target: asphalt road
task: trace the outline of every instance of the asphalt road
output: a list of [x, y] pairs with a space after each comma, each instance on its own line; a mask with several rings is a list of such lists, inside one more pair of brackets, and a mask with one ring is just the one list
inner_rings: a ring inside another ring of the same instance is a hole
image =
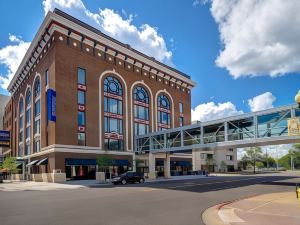
[[17, 224], [28, 225], [90, 225], [94, 224], [101, 225], [189, 225], [202, 224], [201, 215], [206, 208], [219, 203], [244, 197], [273, 192], [294, 191], [296, 181], [300, 182], [299, 178], [290, 176], [274, 175], [268, 176], [212, 177], [193, 180], [167, 181], [140, 184], [111, 186], [63, 190], [39, 191], [22, 191], [8, 192], [0, 191], [0, 225], [13, 225]]

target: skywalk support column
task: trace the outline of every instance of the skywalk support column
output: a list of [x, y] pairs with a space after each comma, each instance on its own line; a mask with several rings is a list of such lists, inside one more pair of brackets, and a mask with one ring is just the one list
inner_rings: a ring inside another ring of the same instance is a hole
[[193, 149], [192, 152], [192, 159], [193, 171], [200, 170], [201, 170], [201, 165], [200, 152], [197, 151]]
[[170, 154], [166, 153], [166, 158], [164, 160], [164, 177], [166, 178], [170, 178], [171, 174], [170, 173]]
[[149, 164], [148, 167], [149, 165], [149, 169], [148, 178], [151, 179], [156, 179], [155, 164], [155, 157], [153, 153], [149, 153], [149, 161], [148, 159]]

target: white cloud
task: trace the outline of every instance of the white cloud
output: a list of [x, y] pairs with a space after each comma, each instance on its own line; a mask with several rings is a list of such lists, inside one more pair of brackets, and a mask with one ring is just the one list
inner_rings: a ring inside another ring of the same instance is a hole
[[44, 0], [43, 2], [45, 14], [50, 10], [53, 10], [54, 8], [58, 8], [101, 30], [101, 31], [114, 38], [124, 43], [129, 44], [134, 48], [162, 62], [172, 65], [172, 52], [167, 49], [166, 43], [162, 35], [158, 33], [157, 28], [151, 26], [147, 24], [143, 24], [139, 28], [132, 24], [133, 16], [132, 14], [128, 15], [128, 19], [123, 19], [121, 15], [111, 9], [99, 9], [99, 13], [93, 13], [87, 9], [81, 0]]
[[5, 67], [7, 71], [6, 74], [0, 74], [0, 87], [6, 89], [8, 86], [10, 81], [14, 75], [26, 52], [29, 47], [30, 43], [31, 42], [24, 42], [21, 38], [14, 35], [9, 34], [9, 39], [11, 43], [8, 45], [0, 49], [0, 65]]
[[268, 75], [274, 77], [294, 72], [300, 72], [300, 61], [299, 57], [300, 53], [300, 16], [299, 12], [300, 6], [300, 0], [294, 0], [285, 1], [275, 0], [269, 0], [265, 1], [261, 0], [251, 1], [225, 0], [211, 0], [211, 13], [219, 27], [220, 37], [223, 47], [216, 61], [217, 66], [227, 69], [235, 79], [240, 77]]
[[274, 108], [273, 103], [276, 99], [276, 97], [270, 92], [266, 92], [262, 94], [254, 97], [252, 99], [248, 99], [248, 104], [250, 108], [251, 111], [254, 112], [267, 109]]
[[207, 121], [223, 118], [236, 115], [243, 114], [243, 111], [239, 110], [237, 110], [235, 105], [234, 104], [230, 102], [222, 103], [215, 104], [214, 102], [210, 102], [202, 104], [201, 104], [197, 106], [194, 110], [192, 108], [192, 121], [196, 121], [197, 120], [202, 122]]

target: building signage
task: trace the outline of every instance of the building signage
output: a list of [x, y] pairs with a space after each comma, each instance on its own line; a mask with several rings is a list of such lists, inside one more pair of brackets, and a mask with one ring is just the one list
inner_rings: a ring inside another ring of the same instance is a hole
[[85, 111], [85, 106], [80, 104], [78, 104], [78, 110], [81, 111]]
[[47, 111], [48, 119], [49, 121], [53, 121], [56, 122], [56, 92], [54, 90], [50, 89], [48, 89], [47, 92]]
[[111, 132], [113, 133], [105, 133], [104, 136], [105, 138], [119, 140], [123, 140], [123, 135], [121, 135], [115, 132]]
[[300, 123], [299, 118], [294, 117], [294, 118], [289, 119], [288, 122], [288, 134], [289, 136], [300, 135]]
[[0, 130], [0, 147], [10, 147], [10, 133], [11, 132], [7, 131]]

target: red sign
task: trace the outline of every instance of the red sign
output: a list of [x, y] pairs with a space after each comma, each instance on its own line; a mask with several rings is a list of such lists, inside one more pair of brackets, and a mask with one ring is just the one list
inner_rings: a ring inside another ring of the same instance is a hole
[[119, 140], [123, 140], [123, 135], [121, 135], [115, 132], [111, 132], [113, 133], [105, 133], [104, 136], [105, 138], [110, 139]]
[[80, 104], [78, 104], [78, 110], [81, 111], [85, 111], [85, 106]]
[[149, 104], [137, 101], [134, 101], [135, 106], [136, 105], [139, 105], [145, 107], [149, 107]]
[[170, 110], [164, 108], [158, 107], [158, 111], [169, 113], [170, 113]]
[[86, 86], [84, 85], [78, 84], [78, 89], [81, 90], [86, 91]]
[[123, 115], [116, 114], [107, 112], [104, 112], [104, 116], [113, 118], [118, 119], [123, 119]]
[[135, 118], [134, 120], [135, 122], [149, 125], [149, 121], [141, 119], [139, 119]]
[[83, 126], [78, 126], [78, 131], [81, 132], [85, 132], [85, 127]]
[[122, 100], [122, 96], [120, 96], [113, 94], [105, 92], [104, 91], [104, 96], [112, 98], [119, 100]]

